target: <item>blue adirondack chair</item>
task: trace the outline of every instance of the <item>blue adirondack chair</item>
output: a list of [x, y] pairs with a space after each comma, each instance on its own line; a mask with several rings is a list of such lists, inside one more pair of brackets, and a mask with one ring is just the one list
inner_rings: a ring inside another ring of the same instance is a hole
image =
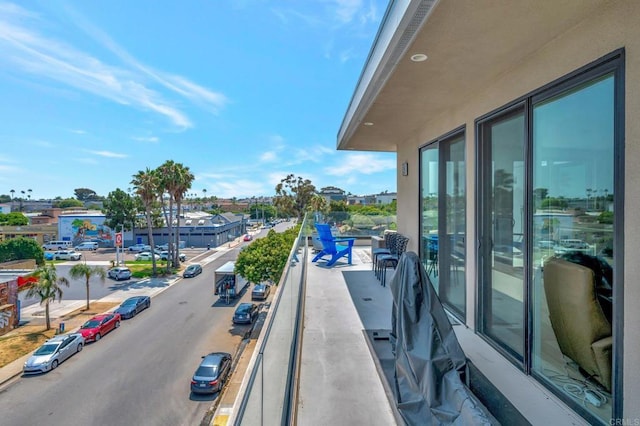
[[352, 248], [356, 238], [337, 238], [332, 235], [330, 226], [327, 224], [317, 224], [316, 222], [315, 226], [318, 232], [319, 239], [322, 244], [323, 248], [311, 261], [314, 262], [326, 256], [331, 256], [326, 265], [327, 266], [333, 266], [340, 257], [347, 256], [348, 264], [352, 264]]

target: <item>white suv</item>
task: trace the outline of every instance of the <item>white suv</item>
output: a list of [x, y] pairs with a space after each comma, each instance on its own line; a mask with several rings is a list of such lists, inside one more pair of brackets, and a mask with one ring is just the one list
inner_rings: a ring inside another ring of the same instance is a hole
[[76, 261], [81, 259], [82, 255], [82, 254], [78, 253], [73, 250], [59, 250], [55, 252], [54, 251], [53, 258], [55, 260], [71, 260]]
[[116, 281], [123, 280], [129, 280], [132, 276], [131, 270], [129, 268], [125, 267], [115, 267], [108, 270], [108, 277], [111, 278], [115, 279]]

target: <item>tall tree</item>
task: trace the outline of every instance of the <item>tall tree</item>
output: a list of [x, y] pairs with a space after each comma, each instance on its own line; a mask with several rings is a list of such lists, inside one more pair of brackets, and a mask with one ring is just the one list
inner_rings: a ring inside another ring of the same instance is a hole
[[97, 194], [95, 191], [88, 188], [77, 188], [73, 190], [76, 198], [81, 201], [87, 201], [94, 200], [98, 198]]
[[296, 177], [291, 173], [285, 178], [275, 187], [276, 195], [274, 199], [274, 203], [279, 210], [295, 216], [299, 219], [301, 219], [306, 209], [316, 191], [315, 187], [310, 180], [300, 177]]
[[[154, 248], [152, 215], [154, 204], [157, 198], [158, 186], [158, 180], [156, 172], [147, 168], [146, 171], [140, 171], [134, 175], [131, 183], [134, 187], [134, 191], [140, 198], [144, 206], [148, 235], [149, 244]], [[156, 263], [155, 256], [152, 256], [152, 272], [155, 277], [156, 274]]]
[[106, 216], [105, 224], [112, 229], [117, 230], [118, 226], [122, 226], [130, 231], [136, 218], [136, 206], [135, 199], [126, 192], [118, 188], [116, 190], [109, 193], [104, 202], [102, 211]]
[[[182, 203], [186, 194], [191, 187], [195, 177], [190, 171], [188, 166], [187, 167], [179, 163], [174, 166], [175, 180], [174, 192], [171, 194], [176, 204], [178, 221], [177, 224], [177, 231], [174, 238], [175, 245], [174, 246], [175, 250], [169, 253], [171, 257], [173, 265], [179, 265], [179, 244], [180, 234], [179, 230], [180, 220], [180, 214]], [[167, 266], [169, 269], [169, 261]]]
[[104, 268], [97, 266], [90, 266], [85, 263], [76, 264], [70, 269], [69, 273], [72, 278], [75, 279], [85, 278], [86, 292], [86, 309], [89, 310], [90, 298], [90, 278], [93, 276], [99, 277], [103, 283], [105, 280], [106, 274]]
[[62, 286], [69, 287], [69, 281], [64, 277], [58, 277], [55, 264], [47, 264], [35, 270], [30, 276], [35, 277], [37, 281], [28, 285], [26, 292], [26, 298], [38, 297], [40, 300], [40, 304], [45, 306], [46, 330], [50, 330], [51, 326], [49, 306], [51, 302], [62, 299], [63, 293]]

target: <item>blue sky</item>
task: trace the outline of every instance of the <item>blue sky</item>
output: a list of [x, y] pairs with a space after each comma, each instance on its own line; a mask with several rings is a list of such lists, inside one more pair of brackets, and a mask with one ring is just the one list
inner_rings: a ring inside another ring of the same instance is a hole
[[356, 195], [396, 190], [396, 162], [394, 153], [336, 151], [336, 135], [388, 2], [381, 0], [186, 0], [34, 1], [0, 2], [0, 185], [0, 194], [31, 189], [32, 198], [73, 197], [75, 188], [89, 188], [104, 196], [118, 187], [127, 191], [133, 174], [172, 159], [189, 167], [195, 178], [191, 194], [224, 197], [273, 196], [275, 185], [289, 173], [311, 180], [316, 187], [337, 186]]

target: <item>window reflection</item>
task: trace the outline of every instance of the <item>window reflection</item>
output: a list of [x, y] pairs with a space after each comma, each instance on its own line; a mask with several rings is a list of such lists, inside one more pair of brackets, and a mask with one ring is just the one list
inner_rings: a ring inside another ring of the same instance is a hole
[[613, 240], [613, 220], [614, 78], [610, 75], [535, 105], [533, 112], [533, 198], [532, 272], [534, 313], [533, 370], [545, 377], [551, 384], [598, 417], [606, 421], [611, 415], [612, 332]]
[[465, 144], [463, 135], [458, 135], [433, 143], [421, 150], [422, 236], [421, 258], [427, 272], [442, 302], [460, 317], [464, 319], [466, 303], [465, 278], [466, 254], [466, 181]]

